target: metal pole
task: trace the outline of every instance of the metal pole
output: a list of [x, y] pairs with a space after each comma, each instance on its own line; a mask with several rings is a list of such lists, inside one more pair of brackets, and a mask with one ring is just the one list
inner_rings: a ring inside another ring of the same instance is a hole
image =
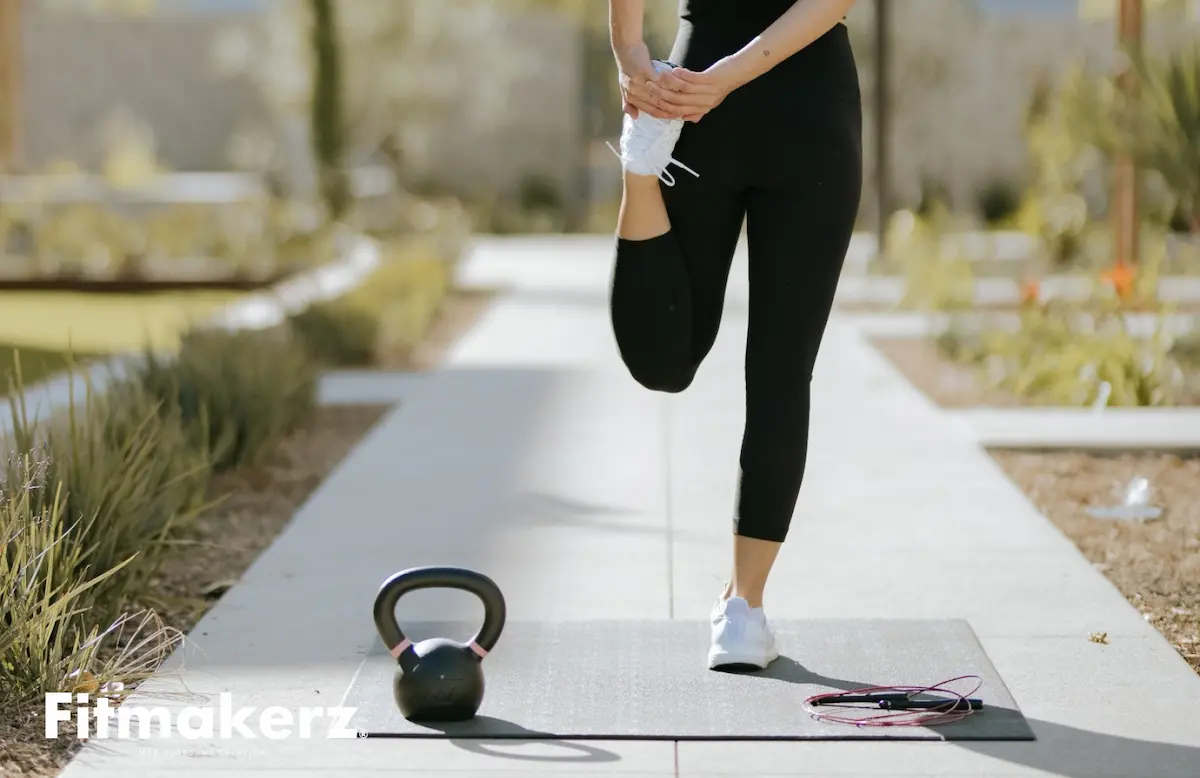
[[[1113, 198], [1113, 220], [1115, 259], [1118, 264], [1137, 264], [1139, 257], [1139, 177], [1136, 163], [1130, 151], [1122, 151], [1115, 162], [1115, 174]], [[1136, 75], [1131, 66], [1131, 59], [1141, 55], [1143, 35], [1143, 0], [1120, 0], [1117, 24], [1118, 44], [1124, 61], [1119, 78], [1120, 89], [1126, 102], [1124, 111], [1136, 111], [1137, 88]]]
[[889, 85], [890, 33], [889, 0], [875, 0], [875, 78], [874, 101], [875, 136], [874, 140], [876, 161], [875, 176], [877, 215], [877, 257], [886, 259], [885, 237], [891, 210], [890, 185], [890, 158], [889, 147], [890, 125]]
[[22, 0], [0, 0], [0, 173], [12, 172], [19, 162], [21, 141], [22, 75]]

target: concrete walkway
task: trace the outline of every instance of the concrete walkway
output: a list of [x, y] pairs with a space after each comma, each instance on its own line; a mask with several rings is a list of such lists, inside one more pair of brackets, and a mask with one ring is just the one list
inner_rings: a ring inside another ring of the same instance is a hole
[[[515, 285], [455, 351], [446, 369], [405, 388], [406, 398], [316, 493], [283, 535], [194, 630], [191, 644], [138, 693], [135, 704], [196, 705], [229, 691], [237, 707], [337, 705], [365, 652], [377, 642], [368, 610], [383, 577], [408, 565], [464, 564], [491, 574], [507, 593], [510, 619], [704, 618], [726, 570], [742, 412], [745, 267], [739, 267], [721, 337], [693, 388], [679, 397], [646, 393], [624, 374], [613, 345], [605, 306], [607, 240], [485, 243], [463, 273], [468, 280]], [[1197, 778], [1200, 774], [1200, 680], [1166, 642], [1028, 501], [978, 445], [971, 431], [930, 404], [846, 323], [834, 320], [816, 372], [810, 468], [794, 527], [769, 591], [768, 611], [775, 617], [962, 617], [968, 619], [1038, 735], [1032, 743], [628, 742], [557, 743], [337, 740], [109, 742], [90, 745], [63, 775], [72, 778], [193, 774], [229, 776], [405, 775], [874, 776], [1068, 776], [1072, 778]], [[462, 593], [416, 592], [401, 603], [400, 618], [478, 618], [478, 606]], [[941, 564], [938, 577], [895, 576], [888, 563], [900, 554]], [[1109, 646], [1088, 642], [1092, 631], [1108, 632]]]

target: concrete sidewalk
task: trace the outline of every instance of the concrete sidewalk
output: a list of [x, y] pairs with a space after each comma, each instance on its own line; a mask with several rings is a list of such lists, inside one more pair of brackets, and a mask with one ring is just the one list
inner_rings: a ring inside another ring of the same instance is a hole
[[[337, 705], [375, 637], [368, 610], [379, 583], [397, 569], [420, 564], [462, 564], [485, 571], [505, 589], [510, 619], [704, 618], [726, 571], [742, 416], [745, 268], [738, 268], [721, 337], [691, 390], [677, 397], [648, 393], [626, 376], [612, 342], [605, 303], [607, 240], [486, 243], [464, 270], [464, 279], [514, 287], [457, 348], [445, 369], [405, 388], [405, 399], [313, 496], [286, 531], [196, 628], [189, 646], [139, 692], [136, 704], [196, 705], [229, 691], [238, 707]], [[165, 741], [91, 743], [63, 775], [73, 778], [189, 773], [221, 776], [418, 775], [869, 776], [1069, 776], [1073, 778], [1197, 778], [1200, 774], [1200, 681], [1171, 647], [1026, 499], [963, 427], [923, 399], [850, 325], [834, 320], [816, 372], [810, 466], [793, 529], [767, 596], [772, 617], [968, 618], [1039, 738], [1033, 743], [690, 742], [486, 743], [467, 741], [286, 740], [238, 742]], [[404, 598], [400, 618], [479, 618], [478, 605], [462, 592], [424, 592]], [[938, 577], [894, 576], [888, 563], [900, 554], [940, 563]], [[1110, 645], [1088, 642], [1091, 631], [1107, 631]]]

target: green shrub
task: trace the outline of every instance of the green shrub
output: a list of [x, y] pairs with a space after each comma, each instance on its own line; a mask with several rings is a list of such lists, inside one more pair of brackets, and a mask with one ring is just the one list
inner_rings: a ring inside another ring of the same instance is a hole
[[131, 557], [105, 570], [92, 573], [87, 562], [91, 552], [86, 523], [71, 519], [61, 485], [48, 490], [44, 464], [28, 456], [14, 456], [8, 467], [10, 489], [0, 493], [0, 639], [0, 713], [11, 723], [48, 693], [59, 691], [97, 691], [115, 679], [127, 684], [141, 679], [154, 667], [179, 635], [158, 625], [150, 614], [125, 615], [107, 624], [97, 616], [97, 606], [105, 602], [103, 591], [126, 574]]
[[198, 330], [185, 334], [177, 357], [167, 358], [148, 352], [138, 372], [138, 381], [167, 408], [177, 408], [195, 445], [210, 456], [217, 472], [257, 462], [284, 436], [295, 429], [313, 413], [316, 401], [317, 367], [303, 344], [284, 327], [263, 332]]
[[28, 386], [52, 379], [57, 375], [68, 371], [73, 367], [82, 366], [95, 357], [33, 348], [0, 345], [0, 397], [6, 396], [17, 384]]
[[1098, 311], [1090, 315], [1092, 326], [1080, 327], [1080, 308], [1052, 303], [1028, 307], [1021, 315], [1020, 325], [1015, 330], [985, 329], [973, 332], [951, 331], [939, 338], [939, 346], [950, 359], [980, 367], [994, 386], [1040, 403], [1075, 406], [1160, 406], [1173, 404], [1181, 394], [1184, 374], [1176, 357], [1172, 355], [1172, 342], [1161, 330], [1146, 338], [1130, 331], [1123, 313], [1116, 311]]
[[115, 380], [103, 394], [89, 390], [83, 402], [72, 401], [64, 416], [41, 422], [28, 416], [20, 393], [14, 406], [11, 438], [3, 443], [9, 451], [32, 452], [39, 462], [36, 481], [31, 481], [21, 456], [10, 460], [4, 476], [7, 483], [30, 483], [31, 510], [39, 514], [51, 509], [56, 501], [75, 530], [70, 542], [80, 555], [56, 557], [69, 567], [51, 571], [53, 581], [73, 581], [87, 575], [103, 574], [136, 557], [120, 577], [109, 579], [98, 591], [97, 619], [114, 619], [130, 589], [143, 586], [156, 571], [166, 550], [163, 543], [174, 529], [197, 515], [202, 507], [211, 467], [207, 455], [189, 439], [179, 414], [166, 407], [139, 384], [128, 380]]
[[887, 245], [888, 262], [901, 268], [906, 283], [904, 296], [900, 303], [900, 308], [922, 310], [943, 310], [971, 308], [975, 300], [975, 274], [970, 260], [957, 248], [945, 239], [944, 221], [948, 218], [943, 211], [927, 218], [910, 211], [902, 211], [893, 216], [888, 228]]
[[1017, 186], [1010, 181], [1002, 179], [995, 179], [982, 186], [977, 195], [976, 203], [979, 214], [988, 227], [1007, 226], [1013, 222], [1020, 210], [1022, 194]]
[[1200, 332], [1193, 332], [1176, 340], [1171, 349], [1171, 356], [1191, 369], [1200, 369]]
[[333, 367], [363, 367], [375, 364], [377, 360], [380, 323], [378, 317], [345, 300], [337, 300], [313, 305], [301, 312], [290, 317], [291, 328], [304, 344], [313, 358], [321, 364]]

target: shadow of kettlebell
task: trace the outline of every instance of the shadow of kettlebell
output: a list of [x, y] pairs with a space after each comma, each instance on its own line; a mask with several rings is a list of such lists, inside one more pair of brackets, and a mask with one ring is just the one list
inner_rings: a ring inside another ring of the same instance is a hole
[[[393, 685], [395, 701], [404, 718], [411, 722], [457, 722], [472, 719], [481, 705], [485, 689], [482, 661], [498, 641], [506, 620], [506, 604], [499, 587], [487, 576], [464, 568], [430, 566], [408, 569], [392, 575], [382, 585], [374, 603], [374, 620], [381, 638], [398, 664]], [[475, 595], [482, 601], [485, 611], [483, 625], [467, 644], [444, 638], [432, 638], [415, 644], [402, 633], [395, 615], [396, 604], [403, 595], [417, 589], [446, 588], [463, 590]]]

